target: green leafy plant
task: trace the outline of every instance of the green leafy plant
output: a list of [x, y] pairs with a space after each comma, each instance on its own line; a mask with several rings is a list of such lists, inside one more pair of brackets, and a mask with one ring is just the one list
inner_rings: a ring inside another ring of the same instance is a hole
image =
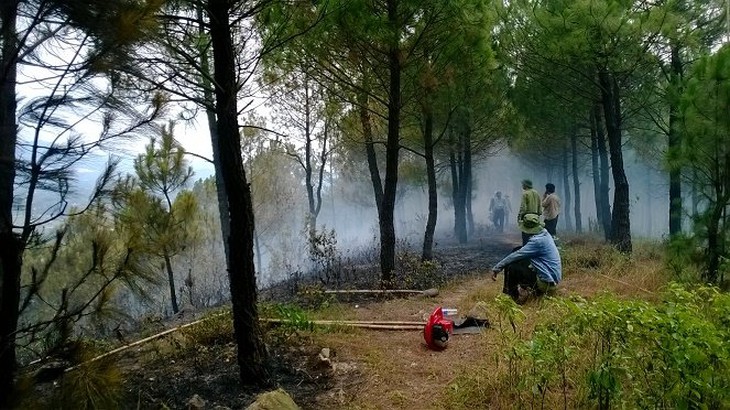
[[274, 319], [279, 319], [280, 321], [276, 323], [268, 333], [271, 342], [278, 344], [285, 343], [296, 337], [301, 336], [301, 332], [306, 331], [313, 331], [314, 325], [306, 312], [297, 306], [289, 304], [275, 304], [273, 305], [264, 305], [261, 309], [261, 316]]
[[182, 329], [182, 333], [189, 344], [196, 347], [201, 346], [206, 346], [221, 345], [233, 342], [234, 331], [232, 315], [230, 311], [225, 311], [212, 314], [200, 322], [188, 327]]

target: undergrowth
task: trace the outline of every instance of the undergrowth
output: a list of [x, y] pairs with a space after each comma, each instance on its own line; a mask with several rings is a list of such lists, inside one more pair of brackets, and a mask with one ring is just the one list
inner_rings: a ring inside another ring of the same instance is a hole
[[702, 286], [686, 286], [671, 282], [661, 295], [659, 303], [637, 300], [622, 300], [607, 293], [591, 301], [579, 297], [544, 300], [537, 313], [538, 319], [533, 330], [522, 330], [522, 310], [508, 298], [498, 297], [492, 307], [497, 311], [498, 352], [455, 379], [447, 389], [446, 408], [472, 408], [476, 407], [517, 408], [730, 408], [730, 347], [726, 342], [730, 337], [730, 295], [719, 292], [717, 288]]

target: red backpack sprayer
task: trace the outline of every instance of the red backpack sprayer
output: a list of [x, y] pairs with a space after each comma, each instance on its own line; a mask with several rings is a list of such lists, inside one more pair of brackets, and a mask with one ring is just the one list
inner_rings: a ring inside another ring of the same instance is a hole
[[489, 322], [485, 319], [480, 319], [468, 317], [457, 324], [448, 317], [454, 317], [458, 313], [457, 309], [437, 307], [431, 314], [424, 328], [424, 338], [427, 345], [431, 350], [441, 351], [447, 347], [450, 336], [456, 334], [480, 333], [482, 329], [489, 326]]

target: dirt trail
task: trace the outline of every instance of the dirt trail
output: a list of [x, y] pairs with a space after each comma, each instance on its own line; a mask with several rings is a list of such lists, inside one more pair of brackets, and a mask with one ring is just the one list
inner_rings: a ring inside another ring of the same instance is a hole
[[[481, 334], [452, 336], [447, 350], [436, 352], [427, 349], [421, 331], [358, 331], [339, 334], [333, 333], [317, 335], [315, 342], [334, 351], [336, 364], [334, 368], [335, 387], [317, 400], [315, 408], [414, 409], [439, 408], [438, 398], [450, 382], [480, 356], [491, 350], [493, 331], [488, 329]], [[493, 282], [485, 272], [480, 275], [466, 279], [441, 291], [436, 298], [416, 297], [394, 300], [363, 306], [349, 306], [350, 312], [340, 312], [348, 318], [376, 320], [425, 320], [436, 306], [455, 307], [465, 314], [480, 300], [492, 300], [501, 290], [501, 282]]]

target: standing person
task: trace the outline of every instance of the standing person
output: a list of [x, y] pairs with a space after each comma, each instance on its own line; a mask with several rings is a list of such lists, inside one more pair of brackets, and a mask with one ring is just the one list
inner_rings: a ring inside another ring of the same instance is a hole
[[533, 231], [534, 227], [530, 226], [528, 227], [523, 224], [525, 217], [529, 215], [534, 215], [538, 217], [542, 215], [542, 202], [539, 193], [533, 189], [532, 180], [526, 179], [522, 181], [523, 194], [522, 194], [520, 208], [517, 219], [519, 227], [522, 233], [522, 244], [525, 245], [530, 237], [535, 234]]
[[489, 210], [491, 214], [493, 223], [498, 232], [501, 233], [504, 231], [505, 216], [506, 208], [506, 202], [502, 195], [501, 191], [496, 191], [495, 195], [491, 200]]
[[560, 212], [560, 206], [561, 204], [560, 199], [555, 192], [555, 185], [551, 183], [547, 183], [545, 187], [546, 190], [542, 199], [542, 206], [544, 210], [544, 215], [545, 229], [554, 237], [556, 237], [556, 229]]
[[519, 289], [522, 288], [538, 295], [553, 293], [562, 278], [561, 258], [552, 236], [543, 228], [543, 224], [535, 214], [529, 214], [524, 217], [523, 224], [527, 230], [533, 234], [524, 246], [517, 248], [492, 268], [492, 280], [496, 281], [498, 272], [504, 270], [504, 278], [503, 293], [509, 295], [516, 301], [521, 302]]
[[510, 197], [509, 195], [504, 195], [505, 207], [505, 225], [508, 229], [510, 226], [510, 219], [509, 219], [512, 212]]

